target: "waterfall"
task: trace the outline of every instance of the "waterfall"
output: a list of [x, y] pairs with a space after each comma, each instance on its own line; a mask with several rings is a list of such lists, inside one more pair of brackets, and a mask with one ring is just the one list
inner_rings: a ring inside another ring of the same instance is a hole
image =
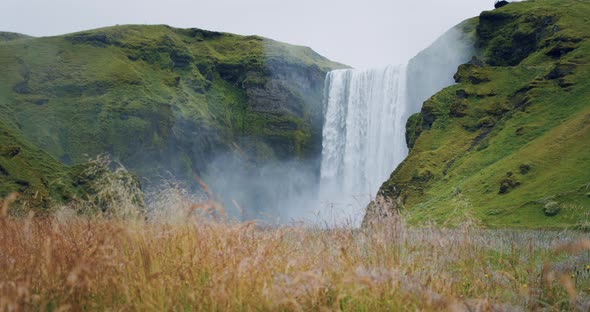
[[357, 225], [361, 222], [365, 207], [376, 194], [381, 185], [408, 154], [405, 136], [405, 125], [411, 111], [406, 100], [406, 66], [389, 66], [381, 69], [359, 70], [350, 69], [333, 71], [327, 74], [325, 96], [325, 119], [324, 123], [320, 191], [321, 210], [329, 223], [345, 223]]

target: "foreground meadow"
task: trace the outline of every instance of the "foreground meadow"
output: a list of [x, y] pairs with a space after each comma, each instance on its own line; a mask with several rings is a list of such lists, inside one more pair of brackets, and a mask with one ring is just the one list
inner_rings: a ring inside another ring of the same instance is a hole
[[254, 223], [224, 222], [193, 212], [213, 208], [204, 204], [191, 206], [183, 217], [144, 220], [97, 217], [81, 217], [62, 212], [50, 216], [17, 218], [9, 217], [5, 205], [0, 218], [0, 311], [34, 310], [43, 311], [113, 310], [136, 311], [196, 310], [231, 311], [271, 310], [276, 311], [309, 311], [444, 310], [463, 311], [574, 310], [587, 311], [590, 307], [590, 241], [583, 232], [491, 231], [467, 224], [451, 229], [435, 227], [413, 227], [406, 224], [403, 217], [396, 215], [385, 217], [376, 225], [367, 229], [325, 229], [310, 226], [264, 227]]

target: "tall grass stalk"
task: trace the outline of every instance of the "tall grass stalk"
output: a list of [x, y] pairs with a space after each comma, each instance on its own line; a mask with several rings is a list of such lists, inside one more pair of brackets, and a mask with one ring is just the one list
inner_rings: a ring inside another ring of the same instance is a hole
[[251, 222], [233, 222], [223, 218], [218, 206], [211, 202], [192, 203], [182, 199], [182, 193], [170, 191], [157, 200], [158, 204], [177, 205], [147, 218], [114, 218], [112, 214], [90, 218], [76, 214], [20, 218], [16, 219], [5, 213], [0, 216], [0, 311], [34, 310], [45, 311], [114, 310], [137, 311], [196, 310], [215, 311], [340, 311], [417, 310], [440, 311], [587, 310], [589, 306], [589, 259], [590, 241], [581, 233], [522, 231], [488, 231], [471, 222], [452, 229], [433, 226], [414, 227], [407, 224], [403, 216], [398, 214], [383, 214], [365, 229], [344, 228], [330, 229], [303, 225], [279, 227], [270, 227]]

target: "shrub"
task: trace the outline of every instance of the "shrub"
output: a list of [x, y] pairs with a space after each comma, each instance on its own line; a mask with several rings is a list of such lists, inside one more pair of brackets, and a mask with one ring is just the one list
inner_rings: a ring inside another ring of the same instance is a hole
[[140, 182], [138, 178], [126, 170], [122, 165], [114, 166], [107, 155], [99, 155], [97, 158], [81, 166], [81, 173], [78, 175], [76, 183], [84, 190], [84, 196], [75, 203], [71, 204], [75, 210], [82, 214], [93, 215], [98, 213], [102, 213], [106, 216], [120, 218], [133, 218], [142, 216], [144, 214], [145, 206], [143, 194]]
[[546, 216], [552, 217], [557, 215], [561, 211], [561, 207], [560, 206], [557, 202], [552, 201], [548, 201], [544, 206], [543, 211]]

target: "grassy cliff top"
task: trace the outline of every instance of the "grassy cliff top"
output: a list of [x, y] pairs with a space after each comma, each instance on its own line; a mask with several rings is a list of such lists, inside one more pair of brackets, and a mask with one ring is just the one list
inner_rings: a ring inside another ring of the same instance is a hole
[[[109, 45], [131, 48], [147, 48], [160, 46], [163, 38], [167, 40], [166, 44], [173, 45], [193, 44], [199, 47], [192, 51], [207, 59], [212, 58], [227, 61], [243, 59], [248, 56], [257, 57], [264, 55], [267, 59], [279, 59], [293, 63], [318, 66], [323, 69], [343, 68], [348, 66], [331, 61], [320, 55], [308, 47], [293, 45], [258, 36], [245, 36], [222, 32], [211, 31], [194, 28], [176, 28], [166, 25], [118, 25], [57, 36], [45, 37], [38, 38], [42, 40], [58, 40], [65, 39], [73, 43], [87, 43], [99, 47], [105, 47]], [[8, 38], [5, 40], [33, 38], [25, 35], [0, 32], [0, 38]]]

